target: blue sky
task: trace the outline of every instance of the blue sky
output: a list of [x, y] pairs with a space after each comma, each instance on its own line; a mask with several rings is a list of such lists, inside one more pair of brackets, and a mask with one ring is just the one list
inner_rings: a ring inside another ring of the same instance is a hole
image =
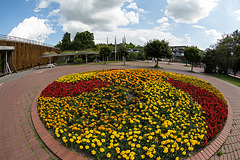
[[64, 32], [70, 32], [73, 39], [77, 32], [82, 32], [86, 30], [94, 33], [95, 43], [106, 43], [107, 36], [110, 43], [114, 43], [115, 35], [117, 38], [117, 43], [120, 43], [123, 36], [126, 35], [127, 43], [131, 42], [136, 45], [144, 45], [148, 41], [153, 39], [166, 40], [172, 45], [194, 45], [204, 50], [213, 44], [217, 43], [217, 39], [220, 39], [223, 34], [228, 34], [240, 28], [240, 0], [150, 0], [96, 0], [20, 0], [16, 1], [10, 0], [2, 0], [0, 7], [0, 18], [1, 24], [0, 29], [0, 34], [15, 36], [30, 39], [36, 40], [53, 45], [57, 44], [62, 39]]

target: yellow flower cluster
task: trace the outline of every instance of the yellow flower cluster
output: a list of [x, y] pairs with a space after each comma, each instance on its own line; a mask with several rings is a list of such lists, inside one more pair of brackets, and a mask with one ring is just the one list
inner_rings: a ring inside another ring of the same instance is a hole
[[185, 75], [177, 74], [169, 72], [164, 72], [162, 73], [166, 74], [168, 78], [173, 78], [171, 79], [177, 80], [184, 83], [189, 83], [193, 85], [197, 86], [203, 89], [205, 89], [210, 92], [214, 94], [219, 98], [224, 101], [227, 106], [227, 102], [221, 92], [210, 84], [209, 82], [201, 80], [201, 79]]
[[96, 71], [89, 71], [91, 72], [79, 73], [75, 73], [71, 74], [61, 77], [55, 81], [59, 82], [64, 82], [73, 83], [81, 81], [90, 80], [88, 79], [93, 79], [96, 73]]
[[70, 82], [75, 82], [81, 79], [88, 79], [90, 77], [104, 81], [114, 82], [112, 85], [99, 89], [95, 88], [93, 92], [87, 93], [85, 92], [75, 97], [65, 97], [61, 98], [47, 97], [38, 97], [38, 107], [39, 115], [48, 128], [53, 129], [56, 137], [61, 139], [66, 146], [81, 149], [95, 156], [99, 159], [128, 159], [132, 160], [137, 159], [178, 159], [186, 155], [196, 147], [202, 143], [206, 133], [206, 125], [201, 106], [193, 100], [189, 94], [177, 89], [163, 80], [167, 79], [166, 73], [153, 70], [143, 69], [131, 69], [127, 70], [120, 70], [92, 72], [67, 76], [59, 79], [59, 81]]

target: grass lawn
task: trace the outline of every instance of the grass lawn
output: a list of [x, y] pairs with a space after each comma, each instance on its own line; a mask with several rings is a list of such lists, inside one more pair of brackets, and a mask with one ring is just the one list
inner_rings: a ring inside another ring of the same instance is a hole
[[220, 79], [224, 80], [235, 85], [239, 86], [240, 88], [240, 79], [227, 75], [226, 75], [215, 73], [211, 74], [207, 74], [213, 76]]

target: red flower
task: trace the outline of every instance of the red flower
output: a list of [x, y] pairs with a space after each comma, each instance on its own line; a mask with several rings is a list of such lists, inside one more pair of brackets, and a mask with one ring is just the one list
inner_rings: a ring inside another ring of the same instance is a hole
[[91, 92], [96, 88], [101, 89], [99, 88], [105, 87], [113, 83], [111, 83], [107, 81], [101, 81], [97, 79], [92, 80], [82, 81], [76, 83], [58, 82], [55, 81], [46, 87], [42, 92], [40, 96], [47, 97], [62, 97], [71, 96], [75, 96], [79, 95], [84, 92]]
[[167, 81], [177, 88], [189, 93], [195, 101], [201, 105], [203, 110], [205, 111], [206, 123], [208, 127], [207, 130], [207, 134], [205, 140], [204, 145], [208, 144], [208, 142], [212, 140], [212, 138], [216, 136], [222, 128], [227, 118], [228, 111], [227, 106], [222, 100], [212, 93], [206, 90], [188, 83], [183, 83], [179, 81], [171, 79], [167, 80]]

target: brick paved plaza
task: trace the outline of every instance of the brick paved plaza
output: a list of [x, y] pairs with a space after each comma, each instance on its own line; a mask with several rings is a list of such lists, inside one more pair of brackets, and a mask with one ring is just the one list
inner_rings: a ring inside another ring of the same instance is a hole
[[[35, 105], [37, 97], [46, 86], [63, 75], [80, 72], [103, 69], [132, 68], [150, 68], [156, 64], [149, 62], [127, 62], [125, 67], [122, 63], [115, 63], [103, 65], [96, 64], [92, 64], [69, 66], [58, 66], [53, 68], [43, 69], [34, 69], [17, 73], [0, 78], [0, 94], [1, 100], [0, 104], [1, 108], [0, 114], [0, 159], [5, 160], [40, 159], [44, 160], [49, 159], [86, 159], [68, 150], [53, 139], [40, 122]], [[198, 73], [191, 73], [187, 71], [191, 69], [183, 66], [185, 64], [173, 63], [170, 65], [162, 61], [159, 65], [165, 69], [157, 69], [161, 70], [188, 75], [200, 78], [211, 83], [215, 87], [221, 91], [229, 104], [229, 114], [226, 126], [213, 143], [208, 146], [201, 152], [190, 158], [191, 159], [209, 159], [213, 160], [217, 159], [230, 160], [240, 159], [240, 87], [231, 84], [213, 77], [203, 74], [203, 69], [197, 68], [193, 69]], [[217, 155], [222, 152], [224, 155]]]

